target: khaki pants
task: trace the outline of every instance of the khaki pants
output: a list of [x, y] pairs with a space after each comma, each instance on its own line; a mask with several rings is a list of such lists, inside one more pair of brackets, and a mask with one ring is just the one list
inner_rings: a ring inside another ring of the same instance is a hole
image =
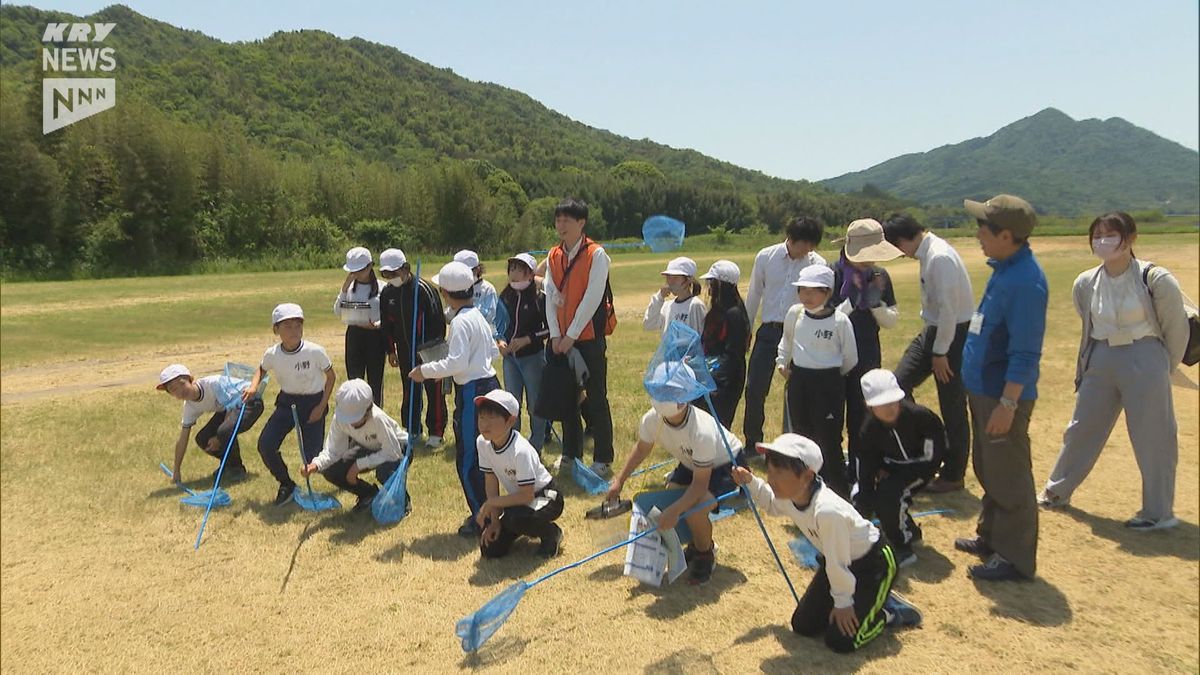
[[1010, 562], [1024, 575], [1031, 578], [1035, 575], [1038, 532], [1038, 510], [1031, 464], [1031, 444], [1028, 430], [1035, 401], [1020, 401], [1008, 434], [998, 437], [987, 434], [985, 429], [992, 412], [1000, 404], [998, 399], [970, 393], [969, 403], [973, 426], [973, 464], [976, 475], [984, 490], [976, 532], [987, 546]]

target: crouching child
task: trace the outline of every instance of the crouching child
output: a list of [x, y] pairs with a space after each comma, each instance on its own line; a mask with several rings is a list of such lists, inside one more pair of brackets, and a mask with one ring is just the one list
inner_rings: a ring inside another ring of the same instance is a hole
[[[357, 496], [354, 513], [368, 509], [380, 487], [359, 478], [359, 474], [375, 469], [376, 478], [384, 484], [397, 469], [408, 447], [408, 434], [401, 426], [373, 402], [373, 392], [365, 380], [356, 378], [343, 383], [336, 393], [334, 419], [320, 453], [301, 470], [306, 477], [319, 472], [332, 484]], [[406, 514], [411, 511], [411, 498], [406, 493]]]
[[801, 599], [792, 617], [792, 631], [805, 636], [823, 636], [827, 646], [836, 652], [847, 653], [859, 649], [881, 634], [886, 626], [918, 625], [922, 617], [917, 609], [891, 592], [896, 572], [896, 564], [892, 553], [875, 526], [861, 516], [849, 503], [826, 486], [818, 475], [823, 459], [821, 448], [812, 440], [796, 434], [783, 434], [771, 443], [758, 443], [757, 450], [766, 454], [767, 482], [742, 467], [733, 468], [734, 481], [747, 486], [754, 501], [768, 514], [789, 517], [819, 551], [819, 568]]
[[480, 433], [476, 441], [480, 469], [484, 476], [486, 499], [475, 517], [481, 530], [480, 548], [483, 558], [499, 558], [508, 554], [513, 543], [521, 536], [539, 539], [538, 556], [549, 558], [558, 555], [562, 539], [562, 530], [555, 522], [563, 512], [564, 500], [531, 444], [514, 428], [520, 413], [519, 403], [512, 393], [497, 389], [475, 399]]

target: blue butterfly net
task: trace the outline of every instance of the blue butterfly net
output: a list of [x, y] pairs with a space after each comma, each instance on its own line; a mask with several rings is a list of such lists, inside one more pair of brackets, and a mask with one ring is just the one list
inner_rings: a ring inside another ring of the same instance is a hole
[[716, 385], [707, 366], [701, 344], [700, 334], [682, 322], [672, 321], [665, 332], [660, 343], [647, 368], [643, 383], [646, 390], [652, 400], [663, 402], [688, 403], [716, 390]]
[[642, 228], [643, 240], [652, 251], [659, 253], [677, 250], [683, 243], [686, 228], [683, 222], [665, 215], [654, 215], [645, 220]]

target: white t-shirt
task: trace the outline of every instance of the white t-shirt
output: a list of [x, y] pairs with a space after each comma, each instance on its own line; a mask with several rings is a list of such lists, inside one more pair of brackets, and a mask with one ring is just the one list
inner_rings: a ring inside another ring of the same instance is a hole
[[792, 500], [776, 498], [769, 484], [756, 476], [748, 486], [753, 500], [768, 514], [790, 518], [825, 558], [825, 567], [835, 608], [852, 607], [856, 580], [849, 568], [852, 562], [863, 557], [879, 539], [879, 530], [865, 519], [846, 501], [824, 485], [817, 489], [809, 505], [802, 511]]
[[482, 435], [478, 436], [476, 442], [480, 472], [495, 475], [505, 494], [512, 494], [519, 491], [521, 487], [532, 485], [535, 493], [539, 492], [551, 482], [551, 476], [538, 457], [537, 453], [528, 441], [515, 430], [511, 430], [509, 438], [504, 446], [497, 448]]
[[184, 401], [182, 411], [182, 428], [188, 428], [194, 426], [201, 416], [207, 413], [214, 413], [224, 410], [224, 406], [218, 400], [218, 384], [223, 375], [211, 375], [196, 379], [195, 383], [200, 389], [200, 398], [195, 401]]
[[1139, 294], [1142, 290], [1143, 283], [1138, 265], [1130, 265], [1126, 271], [1114, 278], [1104, 272], [1097, 274], [1090, 307], [1092, 323], [1091, 335], [1093, 339], [1106, 341], [1113, 346], [1126, 345], [1145, 337], [1160, 337], [1159, 332], [1148, 317]]
[[491, 363], [499, 354], [493, 335], [493, 328], [475, 307], [464, 307], [454, 315], [449, 325], [448, 354], [446, 358], [421, 365], [421, 372], [428, 379], [452, 377], [456, 384], [463, 385], [476, 380], [497, 375]]
[[659, 330], [665, 332], [672, 321], [680, 321], [686, 324], [699, 334], [703, 333], [704, 321], [708, 308], [698, 296], [692, 296], [683, 301], [675, 300], [668, 302], [658, 293], [654, 293], [644, 314], [643, 325], [644, 330]]
[[797, 367], [816, 370], [838, 368], [842, 374], [848, 373], [859, 362], [853, 326], [848, 316], [838, 310], [823, 318], [815, 318], [798, 303], [789, 310], [784, 322], [784, 333], [777, 350], [776, 366], [781, 368], [790, 362]]
[[313, 461], [322, 472], [333, 464], [360, 454], [351, 442], [370, 453], [357, 459], [356, 464], [360, 470], [365, 471], [391, 461], [399, 461], [403, 456], [408, 443], [408, 434], [400, 425], [377, 406], [373, 404], [368, 421], [358, 428], [340, 421], [334, 415], [322, 451]]
[[324, 347], [303, 339], [295, 352], [287, 352], [280, 343], [276, 343], [265, 351], [260, 367], [265, 371], [274, 372], [281, 389], [284, 393], [299, 395], [323, 393], [325, 384], [325, 373], [333, 367]]
[[[718, 423], [709, 413], [689, 404], [689, 412], [683, 423], [677, 427], [671, 425], [652, 408], [641, 419], [638, 435], [641, 442], [657, 445], [665, 449], [684, 466], [691, 470], [716, 468], [730, 463], [730, 458], [717, 429]], [[743, 444], [733, 433], [725, 429], [724, 434], [735, 457], [743, 450]]]

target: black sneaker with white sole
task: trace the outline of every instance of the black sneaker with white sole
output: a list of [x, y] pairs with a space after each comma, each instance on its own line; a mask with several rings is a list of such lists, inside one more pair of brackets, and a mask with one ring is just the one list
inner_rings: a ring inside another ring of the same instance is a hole
[[295, 484], [285, 484], [281, 483], [278, 490], [277, 495], [272, 504], [277, 507], [281, 507], [293, 501], [293, 497], [295, 488]]
[[701, 551], [693, 549], [693, 555], [688, 567], [689, 572], [688, 581], [689, 585], [703, 585], [710, 581], [715, 565], [715, 544], [713, 549], [708, 551]]
[[551, 524], [552, 530], [550, 534], [542, 538], [539, 546], [537, 550], [537, 555], [543, 558], [552, 558], [558, 556], [561, 549], [563, 534], [562, 530], [557, 525]]

